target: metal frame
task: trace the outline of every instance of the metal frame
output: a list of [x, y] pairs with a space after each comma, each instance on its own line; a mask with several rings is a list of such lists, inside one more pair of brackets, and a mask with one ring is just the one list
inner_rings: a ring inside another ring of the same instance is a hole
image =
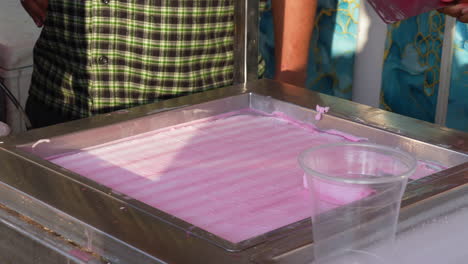
[[[275, 256], [296, 250], [302, 246], [311, 243], [310, 220], [306, 219], [286, 227], [238, 244], [233, 244], [182, 221], [123, 195], [44, 160], [40, 156], [64, 152], [128, 136], [194, 119], [202, 118], [226, 111], [233, 107], [255, 103], [274, 109], [278, 105], [287, 114], [297, 114], [293, 116], [314, 123], [320, 128], [337, 128], [349, 133], [357, 134], [365, 127], [368, 132], [365, 136], [377, 143], [387, 140], [389, 144], [420, 153], [422, 159], [427, 155], [435, 155], [451, 166], [457, 166], [409, 184], [402, 207], [412, 207], [420, 202], [457, 189], [468, 183], [468, 165], [465, 154], [468, 150], [468, 134], [333, 97], [316, 93], [300, 88], [268, 80], [259, 80], [244, 84], [173, 99], [161, 102], [36, 130], [0, 139], [0, 159], [1, 163], [0, 180], [6, 189], [15, 190], [11, 192], [12, 202], [8, 206], [54, 230], [58, 230], [67, 238], [85, 243], [84, 230], [93, 234], [102, 243], [89, 247], [109, 259], [114, 258], [117, 253], [102, 245], [107, 243], [114, 248], [127, 248], [126, 255], [143, 254], [148, 259], [154, 258], [177, 263], [246, 263], [267, 262]], [[331, 110], [321, 122], [314, 121], [312, 109], [317, 104], [330, 106]], [[42, 139], [51, 139], [53, 144], [34, 144]], [[1, 201], [5, 203], [8, 192], [1, 191]], [[61, 225], [62, 221], [73, 223], [73, 227]], [[23, 197], [27, 197], [28, 204], [22, 206]]]

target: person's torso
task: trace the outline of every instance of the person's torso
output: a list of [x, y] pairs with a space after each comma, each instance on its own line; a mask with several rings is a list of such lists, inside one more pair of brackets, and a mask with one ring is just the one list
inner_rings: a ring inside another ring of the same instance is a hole
[[88, 0], [84, 1], [64, 0], [49, 0], [49, 9], [44, 29], [36, 45], [34, 56], [35, 66], [31, 91], [31, 95], [62, 112], [79, 117], [106, 112], [200, 91], [226, 86], [232, 83], [233, 68], [234, 0]]

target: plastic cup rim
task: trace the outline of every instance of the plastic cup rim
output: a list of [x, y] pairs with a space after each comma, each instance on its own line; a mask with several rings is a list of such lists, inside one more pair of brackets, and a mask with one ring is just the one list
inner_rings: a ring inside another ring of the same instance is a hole
[[[346, 183], [353, 184], [370, 184], [387, 183], [400, 181], [405, 179], [415, 172], [417, 165], [417, 159], [408, 153], [404, 151], [386, 146], [370, 143], [347, 142], [345, 143], [338, 143], [326, 144], [306, 149], [307, 150], [302, 151], [298, 158], [298, 162], [307, 174], [317, 176], [324, 179], [336, 182]], [[402, 173], [392, 176], [377, 178], [369, 178], [351, 179], [343, 177], [335, 176], [330, 176], [312, 169], [307, 166], [304, 161], [305, 157], [310, 153], [322, 149], [333, 147], [340, 147], [348, 146], [369, 147], [374, 149], [378, 149], [394, 153], [405, 158], [410, 161], [411, 164], [406, 164], [410, 167]]]

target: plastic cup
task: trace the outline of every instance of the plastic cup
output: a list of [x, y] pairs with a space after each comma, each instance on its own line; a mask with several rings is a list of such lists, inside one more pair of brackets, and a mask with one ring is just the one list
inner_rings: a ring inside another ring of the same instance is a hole
[[320, 146], [305, 150], [299, 157], [299, 163], [306, 173], [307, 181], [312, 197], [312, 229], [314, 245], [314, 264], [367, 264], [392, 263], [387, 260], [392, 258], [395, 237], [401, 200], [409, 177], [416, 169], [417, 160], [409, 154], [399, 150], [383, 146], [364, 143], [341, 143]]

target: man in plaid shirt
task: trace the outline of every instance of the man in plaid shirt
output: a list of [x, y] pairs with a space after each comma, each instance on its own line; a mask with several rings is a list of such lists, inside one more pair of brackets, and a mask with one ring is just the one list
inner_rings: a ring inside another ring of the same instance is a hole
[[[233, 71], [234, 1], [238, 0], [21, 0], [24, 8], [39, 27], [44, 27], [34, 49], [34, 70], [26, 110], [34, 127], [40, 127], [153, 102], [196, 92], [232, 85]], [[276, 41], [276, 79], [300, 85], [304, 84], [308, 50], [317, 0], [272, 0]]]

